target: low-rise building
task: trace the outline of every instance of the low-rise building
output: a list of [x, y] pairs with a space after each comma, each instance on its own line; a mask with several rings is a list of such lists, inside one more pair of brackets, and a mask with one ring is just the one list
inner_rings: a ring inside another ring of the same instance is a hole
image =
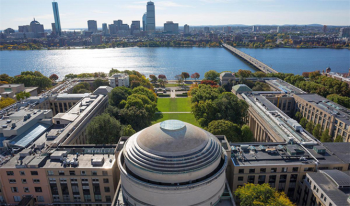
[[39, 87], [25, 87], [24, 84], [2, 84], [4, 85], [0, 85], [0, 96], [5, 98], [9, 97], [10, 98], [16, 99], [16, 94], [20, 93], [21, 92], [26, 92], [30, 94], [32, 96], [36, 96], [37, 94], [37, 88]]
[[122, 86], [129, 87], [129, 75], [124, 73], [116, 73], [118, 74], [113, 74], [112, 76], [108, 78], [110, 86], [113, 88], [118, 86], [118, 87]]

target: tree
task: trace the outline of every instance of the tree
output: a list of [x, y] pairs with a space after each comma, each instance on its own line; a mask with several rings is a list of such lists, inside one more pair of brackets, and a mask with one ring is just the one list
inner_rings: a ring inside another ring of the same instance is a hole
[[328, 95], [327, 98], [328, 99], [332, 101], [345, 107], [350, 109], [350, 97], [345, 96], [341, 96], [338, 94], [330, 94], [332, 95]]
[[182, 75], [176, 75], [175, 78], [177, 80], [178, 84], [179, 84], [183, 83], [183, 79]]
[[202, 84], [211, 85], [209, 86], [213, 87], [217, 86], [217, 82], [216, 82], [212, 80], [203, 80], [199, 83]]
[[314, 137], [317, 137], [315, 138], [320, 139], [322, 133], [321, 130], [321, 125], [319, 124], [317, 124], [313, 129], [312, 133]]
[[136, 107], [139, 109], [145, 109], [148, 113], [152, 115], [156, 112], [157, 106], [156, 102], [151, 100], [146, 96], [142, 94], [133, 94], [129, 96], [128, 95], [126, 102], [125, 100], [121, 101], [120, 105], [125, 105], [125, 108]]
[[254, 136], [248, 125], [243, 125], [241, 128], [241, 137], [240, 141], [243, 142], [250, 142], [254, 141]]
[[72, 93], [79, 93], [80, 90], [84, 89], [90, 91], [90, 84], [86, 82], [80, 82], [80, 83], [73, 87]]
[[243, 206], [255, 206], [260, 205], [275, 206], [279, 205], [280, 206], [294, 206], [294, 205], [283, 192], [280, 193], [276, 191], [276, 189], [271, 187], [269, 184], [265, 183], [260, 185], [256, 185], [252, 183], [248, 183], [243, 186], [236, 189], [235, 193], [236, 197], [240, 200], [240, 205]]
[[119, 121], [109, 115], [105, 113], [102, 114], [93, 118], [87, 127], [87, 131], [88, 141], [89, 144], [113, 144], [117, 143], [120, 137], [121, 127], [121, 125]]
[[107, 80], [103, 80], [99, 78], [95, 80], [94, 81], [92, 85], [93, 90], [96, 90], [98, 87], [103, 86], [109, 86], [109, 82]]
[[246, 78], [252, 76], [252, 72], [249, 70], [244, 70], [240, 69], [236, 74], [241, 77]]
[[117, 73], [121, 73], [122, 72], [117, 69], [112, 68], [109, 72], [109, 76], [113, 76], [112, 75]]
[[18, 101], [22, 99], [23, 100], [31, 96], [30, 93], [23, 91], [21, 92], [20, 92], [16, 94], [16, 98]]
[[131, 125], [127, 125], [122, 127], [121, 136], [131, 136], [137, 132], [132, 128], [132, 127]]
[[112, 90], [109, 94], [109, 104], [112, 106], [118, 107], [120, 102], [123, 100], [126, 100], [129, 95], [131, 95], [131, 89], [130, 89], [126, 87], [116, 87], [112, 89]]
[[343, 142], [343, 139], [341, 135], [337, 135], [334, 141], [335, 142]]
[[306, 118], [304, 117], [302, 117], [299, 123], [300, 123], [300, 125], [304, 128], [306, 128], [306, 126], [308, 122]]
[[165, 87], [165, 80], [162, 79], [158, 79], [158, 80], [160, 87]]
[[8, 83], [12, 83], [13, 79], [12, 77], [11, 77], [7, 74], [1, 74], [0, 77], [0, 81], [4, 81]]
[[182, 78], [186, 81], [186, 79], [190, 77], [189, 73], [185, 72], [182, 72], [181, 74]]
[[332, 142], [332, 139], [330, 135], [329, 134], [329, 129], [327, 129], [323, 131], [320, 141], [323, 142]]
[[141, 82], [136, 80], [132, 80], [134, 81], [131, 81], [130, 87], [133, 88], [135, 88], [141, 86]]
[[157, 102], [157, 95], [152, 91], [151, 90], [141, 86], [139, 87], [137, 87], [133, 89], [131, 93], [134, 94], [140, 94], [145, 95], [149, 99], [154, 102]]
[[296, 112], [294, 116], [296, 121], [300, 122], [301, 118], [303, 117], [301, 113], [299, 112], [300, 111]]
[[306, 130], [311, 133], [313, 132], [314, 126], [312, 122], [308, 122], [306, 125]]
[[215, 135], [225, 135], [228, 141], [233, 142], [239, 142], [240, 140], [240, 128], [238, 125], [226, 120], [215, 120], [211, 122], [210, 122], [208, 126], [207, 131]]
[[163, 74], [159, 74], [158, 77], [160, 79], [164, 79], [162, 80], [166, 79], [166, 76]]
[[0, 102], [0, 109], [2, 109], [6, 107], [11, 105], [16, 102], [15, 100], [11, 98], [7, 98], [1, 97]]
[[121, 121], [124, 124], [130, 124], [134, 130], [138, 131], [146, 127], [151, 125], [151, 120], [153, 116], [154, 112], [153, 114], [149, 114], [144, 108], [138, 108], [134, 106], [127, 108], [125, 108], [120, 111]]
[[266, 77], [266, 73], [265, 73], [261, 71], [256, 71], [255, 73], [254, 71], [254, 76], [257, 77], [261, 78], [262, 77]]
[[156, 83], [158, 79], [155, 75], [151, 74], [150, 76], [149, 74], [149, 78], [150, 78], [152, 83]]
[[205, 79], [209, 80], [218, 81], [220, 74], [214, 70], [209, 70], [211, 71], [206, 72], [204, 76], [205, 76]]
[[58, 76], [56, 74], [52, 74], [49, 78], [54, 81], [58, 80]]
[[197, 73], [192, 74], [191, 77], [193, 79], [195, 79], [195, 81], [199, 79], [200, 78], [200, 74], [196, 72]]

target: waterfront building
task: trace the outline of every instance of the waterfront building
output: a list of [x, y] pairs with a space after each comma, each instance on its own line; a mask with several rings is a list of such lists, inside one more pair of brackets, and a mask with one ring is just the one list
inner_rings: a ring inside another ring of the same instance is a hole
[[178, 23], [173, 23], [173, 21], [166, 21], [168, 22], [164, 23], [164, 33], [169, 34], [178, 34]]
[[222, 85], [222, 86], [228, 83], [235, 78], [235, 77], [234, 73], [228, 72], [222, 72], [220, 75], [220, 85]]
[[96, 33], [98, 31], [97, 26], [97, 21], [93, 20], [88, 20], [87, 24], [88, 22], [88, 31], [91, 32]]
[[140, 21], [132, 21], [131, 28], [131, 34], [135, 34], [140, 32]]
[[147, 21], [147, 12], [145, 12], [142, 18], [142, 25], [143, 31], [146, 31]]
[[146, 27], [146, 31], [150, 33], [154, 33], [156, 29], [155, 16], [155, 7], [154, 2], [150, 1], [148, 2], [147, 3], [147, 7], [146, 5], [147, 10], [147, 14]]
[[57, 2], [52, 2], [54, 16], [55, 22], [55, 30], [57, 34], [57, 35], [61, 36], [61, 26], [59, 13], [58, 4]]
[[30, 32], [30, 26], [28, 25], [24, 25], [22, 26], [18, 26], [18, 32], [21, 33], [25, 33]]
[[92, 34], [91, 38], [92, 42], [92, 45], [98, 45], [102, 44], [102, 35], [99, 33], [94, 33], [96, 34]]
[[108, 24], [104, 23], [102, 25], [102, 30], [104, 35], [108, 34], [109, 33], [108, 30], [107, 25]]
[[[44, 30], [44, 26], [37, 21], [36, 21], [34, 17], [34, 20], [29, 24], [31, 25], [19, 26], [19, 32], [20, 32], [26, 33], [27, 39], [28, 37], [27, 31], [29, 33], [31, 33], [32, 33], [34, 38], [44, 37], [45, 35]], [[30, 34], [28, 35], [31, 36]]]
[[116, 25], [117, 31], [121, 29], [123, 22], [122, 20], [115, 20], [117, 21], [113, 21], [114, 25]]
[[[220, 205], [221, 197], [225, 190], [226, 174], [226, 169], [229, 159], [226, 151], [222, 145], [225, 141], [220, 142], [218, 138], [206, 131], [191, 124], [176, 120], [167, 120], [144, 129], [130, 137], [126, 142], [118, 157], [118, 165], [121, 177], [121, 190], [123, 198], [126, 204], [133, 205], [209, 205]], [[195, 164], [191, 164], [195, 158]], [[173, 164], [174, 160], [177, 164]]]
[[55, 23], [51, 23], [52, 30], [52, 34], [55, 35], [56, 35], [56, 28]]
[[119, 87], [123, 86], [128, 87], [129, 87], [129, 75], [125, 73], [116, 73], [118, 74], [113, 74], [112, 76], [108, 78], [110, 86], [113, 88], [118, 86]]
[[190, 33], [190, 29], [189, 25], [185, 24], [184, 27], [184, 34], [189, 34]]
[[339, 36], [342, 37], [350, 37], [350, 27], [343, 27], [345, 28], [341, 28], [340, 31]]
[[109, 32], [112, 36], [113, 35], [117, 33], [117, 25], [114, 24], [110, 24], [109, 27]]

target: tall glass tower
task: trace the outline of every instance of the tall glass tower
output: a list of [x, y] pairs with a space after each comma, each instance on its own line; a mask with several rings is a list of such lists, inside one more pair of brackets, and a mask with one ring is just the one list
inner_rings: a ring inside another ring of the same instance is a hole
[[61, 36], [61, 27], [59, 14], [58, 3], [56, 2], [52, 2], [54, 16], [55, 22], [56, 33], [60, 36]]
[[151, 32], [149, 33], [155, 32], [155, 7], [154, 2], [150, 1], [151, 2], [147, 2], [147, 10], [146, 31]]

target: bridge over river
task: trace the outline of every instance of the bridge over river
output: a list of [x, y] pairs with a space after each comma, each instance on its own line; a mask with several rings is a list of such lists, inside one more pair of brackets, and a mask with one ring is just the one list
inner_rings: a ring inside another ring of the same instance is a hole
[[262, 62], [252, 57], [237, 49], [229, 45], [225, 44], [222, 45], [222, 46], [234, 54], [238, 56], [261, 71], [265, 73], [278, 73], [278, 72]]

